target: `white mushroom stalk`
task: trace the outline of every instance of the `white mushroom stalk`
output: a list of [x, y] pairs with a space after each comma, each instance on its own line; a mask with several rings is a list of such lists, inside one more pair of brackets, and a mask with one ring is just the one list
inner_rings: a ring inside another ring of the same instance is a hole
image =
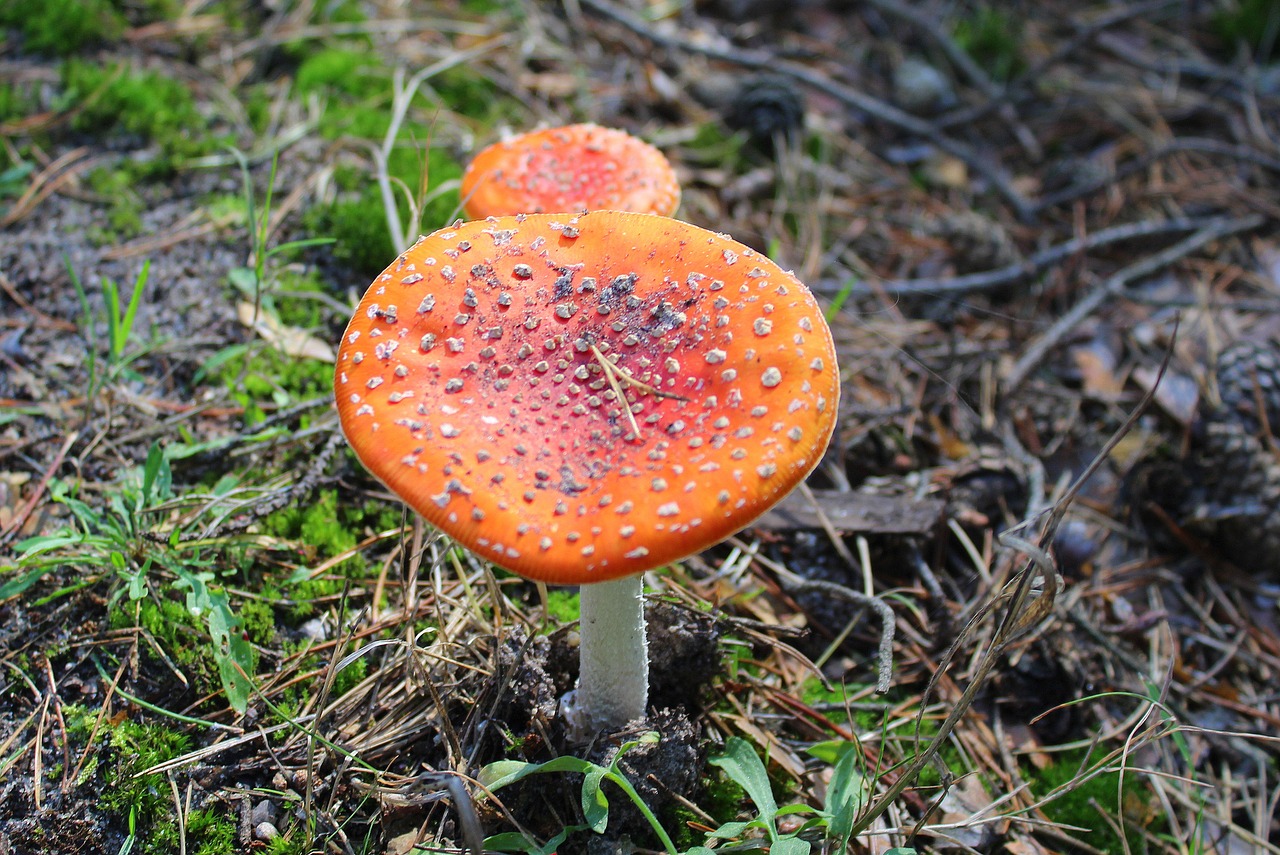
[[598, 731], [617, 730], [629, 722], [642, 718], [646, 715], [649, 669], [646, 630], [643, 607], [643, 574], [638, 574], [611, 581], [582, 586], [580, 590], [580, 674], [577, 689], [563, 707], [572, 729], [579, 738]]

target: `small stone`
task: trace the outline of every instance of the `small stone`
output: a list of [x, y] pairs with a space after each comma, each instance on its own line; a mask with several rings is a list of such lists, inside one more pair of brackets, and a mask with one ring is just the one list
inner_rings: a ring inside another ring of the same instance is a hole
[[253, 806], [251, 817], [255, 826], [266, 823], [274, 823], [277, 815], [277, 809], [274, 803], [266, 799], [262, 799]]

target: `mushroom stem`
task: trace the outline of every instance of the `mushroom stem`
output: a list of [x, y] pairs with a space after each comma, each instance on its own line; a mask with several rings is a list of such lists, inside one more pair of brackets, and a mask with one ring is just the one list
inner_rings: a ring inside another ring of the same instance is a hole
[[580, 591], [580, 675], [574, 703], [578, 714], [591, 729], [615, 730], [629, 722], [644, 717], [646, 712], [648, 685], [648, 662], [646, 632], [643, 608], [643, 573], [608, 581], [582, 585]]

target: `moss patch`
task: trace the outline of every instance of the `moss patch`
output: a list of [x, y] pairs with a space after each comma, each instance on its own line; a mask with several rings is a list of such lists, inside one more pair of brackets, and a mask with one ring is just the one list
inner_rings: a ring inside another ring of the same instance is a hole
[[[1075, 786], [1043, 806], [1044, 813], [1053, 822], [1092, 830], [1087, 833], [1080, 833], [1080, 839], [1096, 849], [1107, 852], [1126, 851], [1116, 831], [1103, 819], [1103, 815], [1124, 821], [1129, 851], [1146, 851], [1142, 832], [1160, 832], [1166, 823], [1151, 803], [1151, 790], [1141, 783], [1137, 775], [1130, 773], [1125, 775], [1122, 797], [1120, 787], [1122, 771], [1102, 772]], [[1099, 746], [1088, 759], [1082, 750], [1057, 755], [1055, 762], [1043, 769], [1028, 771], [1027, 775], [1037, 795], [1044, 795], [1059, 787], [1065, 786], [1104, 760], [1107, 752]]]
[[209, 124], [197, 108], [195, 96], [183, 82], [158, 72], [134, 70], [123, 64], [103, 65], [73, 58], [62, 66], [62, 82], [67, 100], [82, 104], [72, 121], [73, 130], [100, 135], [115, 131], [132, 134], [161, 149], [161, 159], [150, 165], [152, 171], [160, 172], [172, 168], [174, 161], [206, 154], [228, 141], [211, 133]]
[[[187, 736], [162, 724], [147, 724], [125, 719], [109, 726], [104, 735], [100, 735], [107, 747], [108, 756], [100, 756], [93, 769], [86, 768], [81, 778], [85, 781], [95, 773], [101, 773], [100, 804], [104, 810], [122, 820], [133, 830], [143, 853], [170, 853], [178, 850], [177, 827], [171, 790], [163, 774], [139, 775], [142, 771], [186, 753], [192, 747]], [[69, 735], [74, 741], [86, 741], [95, 724], [98, 712], [73, 704], [63, 708]], [[234, 832], [234, 826], [206, 811], [195, 823], [206, 832], [216, 829], [219, 837], [225, 835], [228, 827]], [[231, 849], [207, 849], [203, 847], [194, 851], [211, 855]]]
[[[372, 175], [348, 169], [335, 176], [338, 186], [345, 189], [336, 200], [327, 206], [316, 208], [307, 214], [306, 224], [311, 233], [334, 238], [333, 252], [336, 259], [361, 274], [372, 278], [394, 259], [396, 251], [390, 237], [383, 201]], [[420, 231], [429, 232], [445, 226], [454, 219], [459, 208], [459, 198], [455, 183], [462, 173], [462, 166], [442, 149], [431, 149], [424, 152], [417, 145], [405, 145], [394, 149], [387, 169], [392, 178], [418, 196], [421, 204]], [[425, 145], [431, 131], [423, 126], [409, 126], [404, 137]], [[407, 222], [408, 210], [400, 196], [396, 215], [402, 223]], [[442, 193], [436, 190], [443, 185], [447, 188]]]
[[71, 56], [94, 44], [116, 39], [123, 33], [126, 23], [124, 16], [111, 0], [8, 0], [0, 5], [0, 26], [17, 30], [22, 36], [23, 47], [30, 52], [54, 56]]
[[335, 92], [361, 98], [390, 95], [389, 77], [370, 53], [346, 49], [331, 48], [318, 51], [301, 62], [295, 75], [295, 86], [300, 95], [305, 95], [320, 92]]
[[100, 168], [92, 171], [88, 177], [88, 184], [91, 190], [103, 199], [106, 207], [105, 222], [90, 226], [90, 238], [96, 245], [103, 246], [125, 241], [142, 234], [142, 221], [143, 201], [134, 188], [133, 178], [125, 171]]

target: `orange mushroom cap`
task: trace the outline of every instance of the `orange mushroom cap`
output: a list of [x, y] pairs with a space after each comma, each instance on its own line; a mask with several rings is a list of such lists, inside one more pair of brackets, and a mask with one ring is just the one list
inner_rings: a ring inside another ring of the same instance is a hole
[[680, 201], [680, 189], [671, 165], [657, 148], [622, 131], [589, 124], [580, 124], [526, 133], [483, 149], [469, 164], [463, 176], [460, 191], [467, 216], [477, 219], [515, 214], [606, 209], [673, 215]]
[[335, 393], [343, 431], [365, 466], [433, 524], [482, 556], [527, 578], [578, 585], [628, 576], [697, 552], [740, 530], [789, 492], [820, 460], [834, 428], [840, 386], [833, 342], [822, 312], [807, 288], [764, 256], [728, 238], [686, 223], [652, 215], [602, 211], [577, 215], [528, 215], [459, 224], [420, 239], [385, 270], [365, 293], [345, 333], [336, 359]]

